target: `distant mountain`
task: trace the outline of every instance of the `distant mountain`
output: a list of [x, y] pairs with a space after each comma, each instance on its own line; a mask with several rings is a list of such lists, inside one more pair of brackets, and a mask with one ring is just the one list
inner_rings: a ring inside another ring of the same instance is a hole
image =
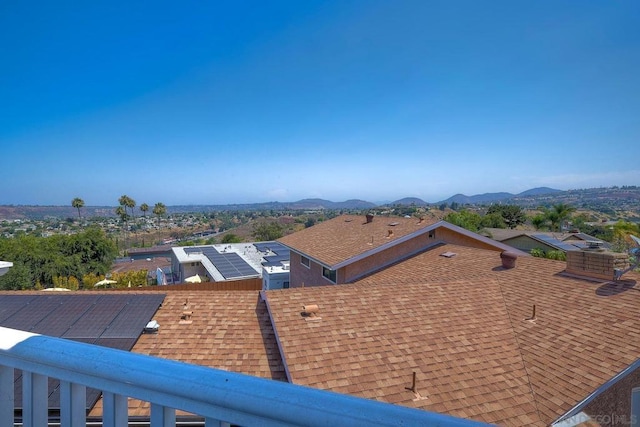
[[544, 195], [550, 195], [564, 192], [562, 190], [558, 190], [546, 187], [537, 187], [517, 194], [507, 193], [509, 192], [487, 193], [471, 196], [467, 196], [463, 194], [457, 194], [449, 198], [438, 203], [438, 204], [445, 203], [450, 204], [453, 202], [464, 205], [465, 204], [483, 204], [500, 202], [504, 202], [514, 198], [528, 197]]
[[388, 203], [388, 205], [417, 206], [426, 206], [430, 204], [428, 203], [423, 200], [419, 198], [413, 197], [405, 197], [405, 198], [394, 201], [390, 203]]
[[489, 203], [507, 200], [508, 199], [514, 197], [513, 193], [500, 192], [498, 193], [486, 193], [478, 195], [468, 196], [462, 194], [458, 194], [438, 203], [445, 203], [450, 204], [453, 202], [460, 204], [478, 204]]
[[531, 196], [548, 195], [555, 194], [564, 192], [561, 190], [554, 189], [547, 187], [539, 187], [528, 190], [527, 190], [516, 195], [518, 197], [526, 197]]
[[[355, 199], [337, 202], [316, 198], [303, 199], [295, 202], [267, 202], [243, 204], [211, 205], [167, 205], [167, 213], [181, 213], [244, 210], [251, 211], [272, 210], [276, 211], [297, 210], [320, 210], [324, 209], [335, 210], [365, 210], [384, 205], [424, 206], [457, 203], [461, 205], [470, 204], [510, 203], [525, 207], [550, 206], [556, 203], [565, 203], [580, 208], [616, 212], [622, 210], [634, 212], [635, 217], [640, 217], [637, 206], [640, 202], [640, 186], [635, 186], [580, 189], [563, 191], [546, 187], [540, 187], [527, 190], [516, 195], [507, 192], [491, 193], [469, 196], [458, 194], [437, 203], [430, 203], [415, 197], [406, 197], [389, 203], [377, 204], [362, 200]], [[77, 218], [77, 210], [70, 206], [0, 205], [0, 220], [40, 219], [47, 218]], [[85, 206], [81, 211], [82, 218], [99, 217], [115, 217], [115, 206]]]
[[376, 204], [358, 199], [353, 199], [342, 202], [334, 202], [322, 199], [304, 199], [296, 202], [284, 203], [285, 206], [289, 209], [332, 209], [369, 209], [377, 206]]

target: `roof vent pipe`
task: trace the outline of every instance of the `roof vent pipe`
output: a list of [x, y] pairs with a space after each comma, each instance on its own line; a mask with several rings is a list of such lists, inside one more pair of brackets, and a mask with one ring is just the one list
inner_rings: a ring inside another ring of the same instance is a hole
[[374, 215], [372, 214], [366, 214], [366, 223], [371, 223], [373, 221]]
[[503, 251], [500, 255], [502, 263], [502, 267], [506, 269], [508, 269], [515, 268], [516, 264], [516, 260], [518, 256], [516, 253], [508, 251]]

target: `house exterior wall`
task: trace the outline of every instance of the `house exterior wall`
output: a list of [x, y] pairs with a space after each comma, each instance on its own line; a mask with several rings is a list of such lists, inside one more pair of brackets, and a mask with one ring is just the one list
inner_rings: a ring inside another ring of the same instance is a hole
[[338, 271], [338, 276], [342, 279], [339, 283], [347, 283], [362, 275], [376, 270], [383, 266], [388, 265], [423, 249], [427, 246], [436, 242], [436, 236], [439, 230], [432, 230], [434, 231], [425, 233], [380, 252], [374, 254], [361, 260], [348, 265]]
[[[335, 284], [322, 276], [322, 266], [311, 259], [309, 268], [302, 264], [301, 259], [301, 255], [294, 251], [290, 251], [290, 287], [314, 286], [329, 285]], [[338, 272], [338, 283], [342, 283], [340, 272]]]
[[556, 249], [552, 247], [535, 240], [527, 236], [519, 236], [514, 238], [513, 238], [502, 241], [503, 243], [528, 253], [533, 249], [541, 249], [546, 252]]
[[489, 243], [486, 243], [473, 237], [464, 235], [452, 230], [440, 226], [436, 231], [435, 239], [448, 243], [458, 245], [501, 252], [504, 251]]
[[288, 270], [285, 272], [281, 271], [275, 272], [270, 272], [269, 268], [267, 267], [262, 269], [262, 290], [267, 290], [288, 288], [290, 281], [290, 273]]

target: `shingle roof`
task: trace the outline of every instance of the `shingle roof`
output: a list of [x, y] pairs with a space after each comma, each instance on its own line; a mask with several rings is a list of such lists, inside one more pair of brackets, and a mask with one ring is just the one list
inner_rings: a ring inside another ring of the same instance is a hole
[[[636, 359], [640, 353], [640, 321], [636, 314], [640, 297], [639, 274], [628, 273], [620, 284], [584, 280], [561, 275], [566, 263], [530, 257], [519, 257], [515, 269], [502, 269], [499, 255], [491, 251], [444, 244], [369, 276], [352, 285], [292, 289], [265, 293], [285, 361], [293, 382], [506, 425], [548, 425]], [[306, 304], [318, 304], [321, 320], [313, 322], [300, 317], [301, 306]], [[412, 371], [417, 373], [417, 390], [426, 400], [417, 400], [410, 390]], [[529, 321], [533, 305], [536, 309], [536, 322]], [[457, 253], [451, 259], [439, 256], [445, 252]]]
[[[421, 230], [436, 222], [415, 218], [375, 216], [371, 222], [367, 223], [364, 216], [348, 215], [343, 215], [336, 218], [319, 223], [314, 226], [286, 236], [277, 240], [295, 250], [302, 253], [326, 265], [330, 266], [388, 244]], [[394, 234], [389, 235], [390, 229]]]
[[[258, 291], [172, 291], [167, 294], [161, 307], [153, 318], [161, 325], [157, 334], [143, 334], [133, 348], [133, 352], [252, 375], [265, 378], [286, 381], [283, 365], [265, 305], [261, 299]], [[147, 403], [129, 399], [129, 416], [149, 416], [149, 407]], [[187, 311], [192, 311], [191, 323], [186, 323], [181, 319], [186, 301], [188, 301]], [[101, 414], [101, 401], [92, 412], [92, 415]]]

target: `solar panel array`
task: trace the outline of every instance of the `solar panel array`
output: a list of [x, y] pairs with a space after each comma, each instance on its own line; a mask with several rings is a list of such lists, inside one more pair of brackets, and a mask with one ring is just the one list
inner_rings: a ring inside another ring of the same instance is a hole
[[542, 234], [534, 234], [531, 236], [550, 245], [561, 249], [565, 251], [571, 251], [579, 249], [575, 246], [564, 242], [549, 236]]
[[272, 252], [276, 255], [268, 255], [264, 257], [264, 261], [261, 265], [268, 266], [276, 266], [281, 265], [282, 261], [288, 261], [290, 258], [290, 250], [285, 246], [278, 242], [273, 241], [269, 242], [263, 242], [255, 243], [254, 246], [261, 252]]
[[234, 252], [222, 253], [210, 246], [206, 246], [202, 247], [192, 247], [184, 249], [186, 253], [201, 253], [206, 256], [225, 279], [231, 279], [258, 275], [258, 272], [239, 255]]
[[[164, 299], [164, 294], [137, 295], [133, 294], [94, 294], [52, 295], [0, 295], [0, 326], [51, 336], [128, 351], [132, 349], [146, 325], [158, 309]], [[59, 380], [49, 379], [49, 409], [56, 409], [60, 408]], [[16, 369], [14, 387], [16, 408], [22, 408], [22, 373]], [[87, 388], [86, 409], [92, 408], [100, 396], [100, 391]]]

